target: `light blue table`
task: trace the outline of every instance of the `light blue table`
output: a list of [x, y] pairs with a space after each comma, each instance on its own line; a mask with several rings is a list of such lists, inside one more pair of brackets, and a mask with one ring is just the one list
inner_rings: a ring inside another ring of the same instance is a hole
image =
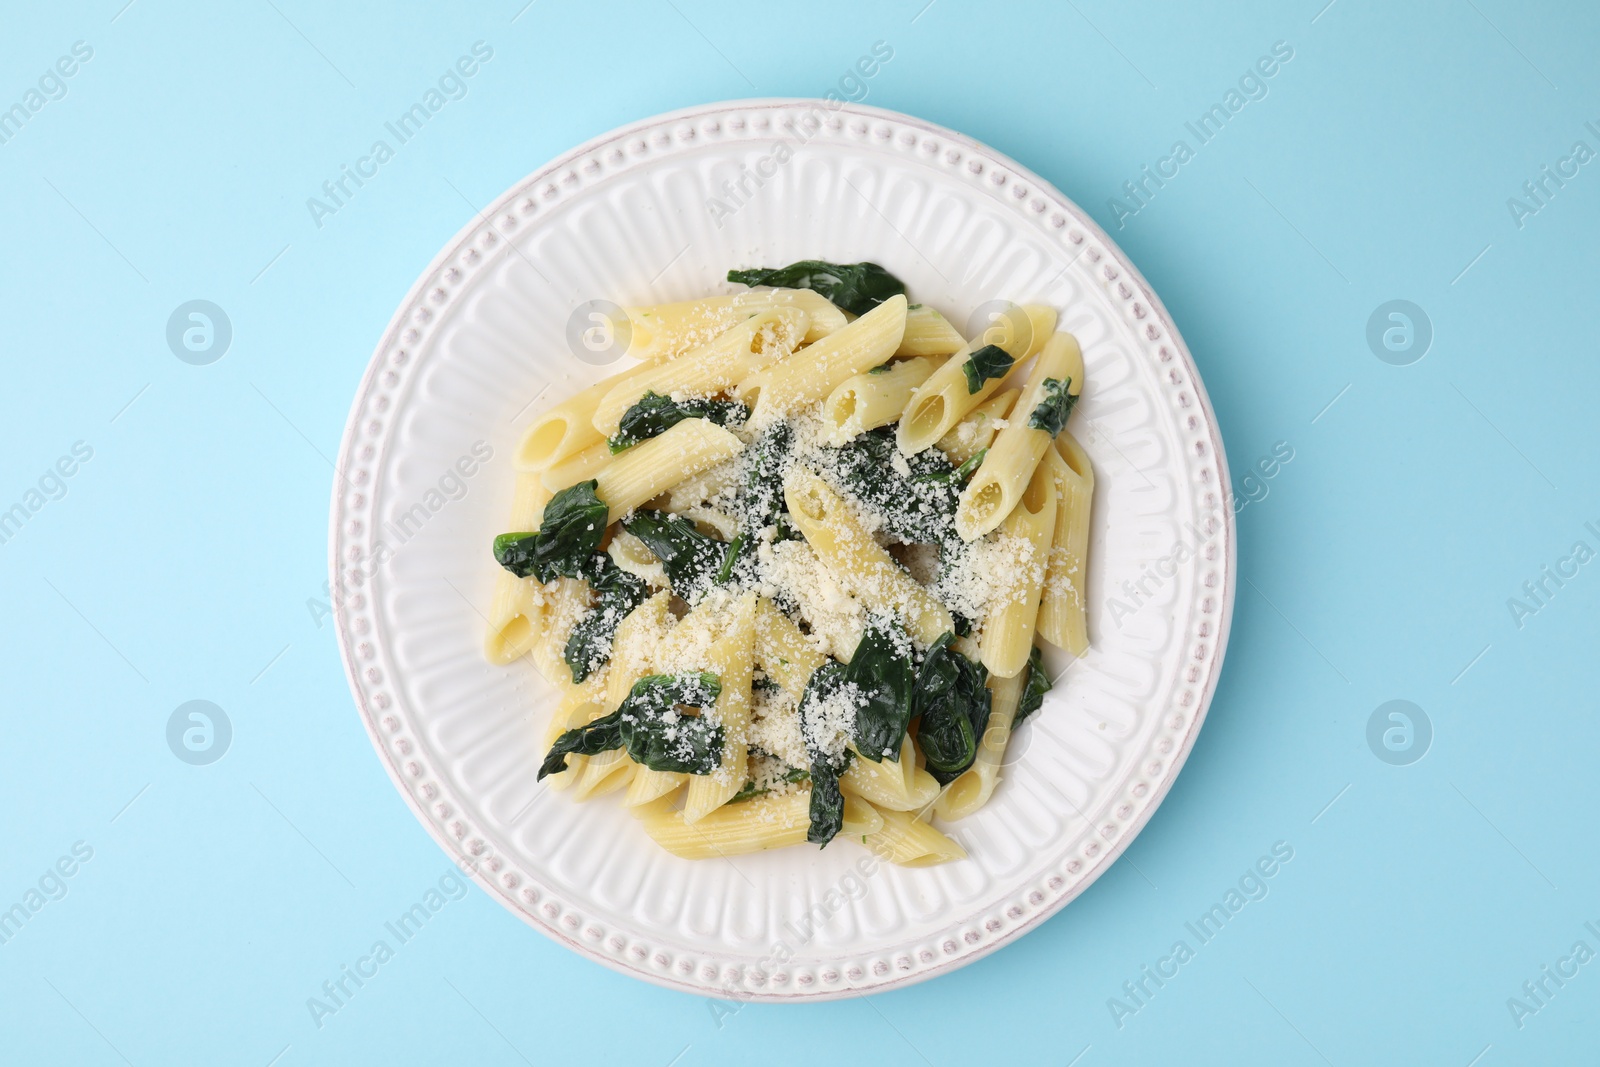
[[[0, 37], [5, 449], [0, 457], [0, 597], [5, 605], [0, 1060], [62, 1064], [567, 1063], [599, 1045], [617, 1063], [1592, 1064], [1600, 1034], [1600, 861], [1595, 850], [1600, 14], [1591, 4], [818, 2], [762, 15], [754, 4], [9, 3]], [[327, 620], [321, 617], [330, 458], [373, 343], [408, 285], [474, 207], [542, 162], [620, 123], [703, 100], [830, 91], [926, 117], [982, 139], [1056, 183], [1120, 241], [1169, 306], [1204, 374], [1227, 442], [1240, 510], [1240, 591], [1225, 674], [1201, 740], [1165, 805], [1121, 862], [1061, 915], [1013, 946], [949, 977], [870, 1000], [728, 1012], [566, 953], [476, 890], [443, 906], [330, 1015], [307, 1009], [449, 865], [385, 778], [354, 713]], [[385, 126], [480, 44], [473, 75], [390, 160], [360, 162]], [[167, 723], [181, 704], [223, 708], [219, 761], [174, 757]], [[1237, 886], [1252, 897], [1203, 943], [1188, 928]], [[372, 175], [331, 211], [311, 211], [344, 164]], [[206, 299], [224, 311], [168, 342], [177, 308]], [[893, 57], [869, 81], [847, 74], [876, 41]]]

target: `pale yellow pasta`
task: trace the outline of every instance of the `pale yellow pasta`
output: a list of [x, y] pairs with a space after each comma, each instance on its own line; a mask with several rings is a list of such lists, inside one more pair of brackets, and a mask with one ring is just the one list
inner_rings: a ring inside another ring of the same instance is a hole
[[888, 809], [876, 809], [883, 823], [881, 828], [864, 836], [863, 843], [881, 858], [898, 865], [910, 867], [923, 867], [966, 858], [967, 854], [960, 845], [927, 823], [907, 812]]
[[754, 658], [766, 676], [780, 687], [792, 702], [798, 703], [812, 674], [827, 661], [827, 657], [811, 647], [797, 626], [765, 597], [758, 599], [755, 612]]
[[995, 394], [987, 401], [972, 411], [938, 441], [937, 446], [953, 464], [961, 465], [990, 445], [1021, 392], [1016, 389], [1006, 389]]
[[684, 419], [660, 435], [632, 447], [614, 457], [596, 476], [599, 483], [595, 492], [608, 506], [608, 522], [613, 522], [679, 483], [739, 453], [744, 447], [738, 438], [727, 430], [704, 419]]
[[857, 754], [840, 779], [841, 790], [868, 801], [878, 808], [902, 811], [920, 811], [933, 802], [940, 792], [939, 783], [925, 770], [917, 767], [915, 746], [909, 734], [902, 741], [898, 762], [885, 759], [876, 763]]
[[671, 593], [663, 590], [647, 598], [624, 617], [614, 631], [607, 671], [609, 682], [605, 697], [608, 710], [617, 709], [630, 694], [633, 686], [641, 678], [656, 672], [662, 667], [662, 643], [669, 639], [673, 626], [670, 609]]
[[966, 342], [959, 332], [936, 310], [926, 305], [909, 307], [903, 337], [896, 354], [902, 356], [943, 356], [951, 354], [964, 346]]
[[691, 775], [683, 812], [684, 822], [696, 823], [731, 799], [746, 782], [748, 764], [746, 735], [750, 716], [752, 679], [754, 662], [755, 592], [746, 592], [727, 608], [727, 630], [711, 647], [708, 669], [719, 677], [720, 691], [711, 711], [724, 730], [722, 757], [719, 767], [708, 775]]
[[531, 578], [519, 578], [502, 568], [497, 574], [489, 608], [484, 647], [486, 659], [497, 665], [506, 665], [528, 653], [537, 641], [544, 610], [544, 593], [538, 582]]
[[577, 579], [559, 578], [545, 587], [545, 603], [540, 626], [529, 652], [536, 667], [545, 678], [553, 683], [570, 679], [570, 670], [564, 659], [565, 646], [574, 626], [588, 608], [590, 593], [587, 582]]
[[[558, 688], [564, 688], [563, 695], [542, 736], [541, 753], [548, 751], [563, 732], [585, 724], [606, 711], [603, 703], [606, 686], [605, 672], [597, 672], [580, 685], [557, 682]], [[553, 789], [562, 790], [572, 787], [581, 776], [581, 770], [589, 757], [581, 755], [567, 755], [567, 769], [548, 776], [547, 780]]]
[[573, 799], [581, 801], [604, 795], [627, 787], [633, 774], [637, 768], [623, 748], [604, 752], [588, 757], [572, 788]]
[[821, 401], [842, 382], [891, 359], [903, 336], [907, 303], [903, 294], [889, 298], [845, 327], [796, 352], [790, 358], [751, 375], [739, 384], [739, 395], [748, 403], [754, 402], [753, 421], [758, 425]]
[[1039, 616], [1039, 632], [1044, 639], [1076, 656], [1082, 656], [1089, 646], [1086, 617], [1085, 574], [1094, 480], [1093, 470], [1086, 452], [1071, 434], [1064, 431], [1045, 458], [1056, 481], [1059, 502]]
[[593, 414], [600, 400], [616, 383], [608, 379], [587, 388], [536, 418], [525, 432], [514, 455], [514, 465], [520, 470], [541, 471], [603, 439], [593, 426]]
[[[659, 845], [679, 857], [705, 860], [806, 843], [809, 826], [810, 789], [779, 796], [760, 797], [724, 805], [693, 824], [686, 823], [681, 812], [671, 810], [669, 801], [661, 800], [633, 809], [646, 833]], [[858, 797], [845, 795], [841, 837], [861, 838], [878, 832], [885, 826], [886, 816]]]
[[601, 440], [545, 469], [539, 477], [543, 485], [551, 494], [596, 477], [599, 472], [612, 461], [612, 455], [606, 442]]
[[1053, 472], [1040, 468], [1029, 482], [1016, 507], [1000, 526], [1004, 534], [1024, 540], [1031, 548], [1031, 561], [1022, 567], [984, 620], [978, 642], [981, 661], [993, 674], [1006, 678], [1016, 675], [1026, 666], [1032, 651], [1042, 589], [1055, 527], [1057, 500]]
[[1008, 679], [991, 674], [987, 683], [991, 697], [991, 711], [984, 734], [979, 740], [978, 752], [973, 765], [951, 782], [940, 795], [934, 810], [940, 818], [950, 820], [966, 817], [978, 810], [989, 800], [999, 780], [999, 773], [1015, 716], [1027, 678], [1026, 672], [1020, 672]]
[[1015, 506], [1053, 440], [1051, 432], [1029, 426], [1032, 413], [1047, 399], [1051, 384], [1075, 397], [1082, 390], [1083, 360], [1077, 340], [1068, 332], [1053, 333], [1038, 355], [1011, 416], [990, 445], [984, 458], [960, 496], [955, 523], [957, 534], [969, 542], [995, 529]]
[[540, 472], [520, 471], [516, 474], [509, 527], [511, 531], [529, 532], [538, 530], [544, 507], [553, 493], [545, 486]]
[[704, 397], [732, 390], [740, 382], [769, 365], [787, 358], [805, 335], [810, 315], [796, 308], [781, 307], [759, 313], [678, 358], [640, 368], [610, 389], [597, 406], [593, 418], [595, 429], [605, 436], [614, 436], [626, 411], [649, 391], [664, 396]]
[[792, 520], [842, 589], [873, 610], [898, 614], [917, 643], [927, 647], [954, 627], [951, 613], [894, 560], [861, 524], [848, 503], [814, 472], [796, 463], [785, 478], [784, 495]]
[[635, 766], [623, 801], [625, 806], [632, 808], [653, 802], [675, 793], [683, 787], [690, 776], [682, 772], [652, 770], [642, 766]]
[[804, 289], [758, 289], [731, 295], [710, 297], [692, 301], [626, 308], [631, 333], [627, 353], [632, 358], [644, 361], [671, 359], [700, 346], [753, 315], [779, 308], [799, 309], [807, 314], [807, 326], [804, 343], [814, 343], [845, 326], [849, 320], [846, 314], [818, 293]]
[[1038, 305], [1028, 305], [1023, 308], [1024, 315], [999, 318], [983, 337], [960, 349], [924, 382], [913, 395], [897, 428], [897, 443], [903, 454], [914, 454], [934, 445], [965, 417], [1001, 388], [1006, 376], [984, 380], [976, 392], [971, 390], [963, 367], [973, 351], [987, 344], [995, 344], [1020, 364], [1039, 350], [1054, 327], [1055, 313], [1053, 309]]
[[869, 372], [856, 375], [843, 382], [828, 395], [823, 404], [824, 441], [830, 445], [839, 446], [866, 431], [898, 420], [913, 391], [934, 372], [940, 361], [926, 357], [917, 357], [888, 364], [883, 373]]

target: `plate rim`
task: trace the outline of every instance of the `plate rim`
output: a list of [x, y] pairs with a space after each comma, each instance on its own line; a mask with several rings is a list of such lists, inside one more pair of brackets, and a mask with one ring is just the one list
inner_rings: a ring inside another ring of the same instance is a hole
[[[948, 974], [1012, 944], [1060, 912], [1104, 875], [1143, 831], [1161, 807], [1187, 763], [1216, 694], [1230, 641], [1238, 578], [1236, 517], [1231, 507], [1231, 477], [1216, 413], [1188, 346], [1161, 299], [1121, 247], [1078, 204], [1051, 183], [1002, 152], [963, 133], [913, 115], [870, 105], [800, 97], [758, 97], [713, 101], [655, 114], [615, 127], [566, 150], [519, 179], [472, 216], [437, 252], [406, 292], [373, 349], [352, 400], [337, 454], [329, 511], [328, 564], [336, 638], [347, 682], [365, 731], [393, 785], [417, 819], [454, 864], [511, 913], [557, 943], [620, 974], [697, 997], [715, 997], [736, 1002], [803, 1003], [852, 998], [902, 988]], [[379, 713], [369, 706], [353, 650], [356, 639], [349, 624], [349, 598], [341, 596], [342, 482], [384, 354], [394, 348], [411, 314], [444, 266], [460, 255], [476, 233], [528, 190], [608, 144], [683, 120], [714, 115], [800, 107], [825, 110], [832, 115], [893, 122], [950, 142], [1014, 173], [1061, 208], [1128, 276], [1176, 352], [1205, 421], [1206, 437], [1215, 461], [1226, 547], [1216, 635], [1208, 655], [1210, 670], [1179, 743], [1168, 758], [1170, 769], [1152, 788], [1153, 795], [1073, 886], [1024, 919], [965, 951], [908, 974], [873, 975], [829, 989], [722, 988], [715, 993], [704, 986], [611, 957], [535, 915], [486, 872], [462, 842], [453, 841], [412, 790], [379, 731]]]

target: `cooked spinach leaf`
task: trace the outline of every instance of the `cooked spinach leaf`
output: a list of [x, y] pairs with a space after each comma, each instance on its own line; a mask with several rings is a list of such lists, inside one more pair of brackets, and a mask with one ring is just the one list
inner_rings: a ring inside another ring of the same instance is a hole
[[609, 449], [614, 455], [643, 441], [659, 435], [687, 418], [703, 418], [722, 426], [742, 424], [748, 417], [749, 409], [740, 402], [729, 400], [692, 398], [677, 401], [649, 390], [622, 416], [617, 434], [608, 439]]
[[538, 533], [505, 533], [494, 538], [493, 550], [496, 561], [519, 577], [532, 577], [543, 584], [557, 577], [584, 577], [583, 569], [603, 538], [607, 524], [608, 506], [596, 495], [597, 481], [592, 479], [557, 492], [545, 506]]
[[848, 765], [848, 749], [842, 758], [835, 760], [812, 744], [813, 731], [805, 730], [805, 724], [816, 706], [828, 699], [846, 684], [845, 667], [831, 659], [813, 672], [799, 703], [802, 731], [806, 737], [810, 768], [811, 792], [809, 804], [809, 824], [807, 841], [825, 846], [843, 827], [843, 800], [838, 779]]
[[951, 482], [964, 486], [982, 463], [988, 451], [987, 447], [977, 451], [959, 466], [935, 470], [927, 474], [919, 476], [919, 480]]
[[[953, 528], [959, 489], [951, 484], [952, 466], [937, 449], [929, 449], [910, 457], [900, 457], [894, 438], [892, 425], [862, 433], [840, 448], [827, 450], [822, 472], [880, 516], [888, 533], [907, 543], [940, 543]], [[898, 459], [908, 473], [902, 474], [895, 466]]]
[[951, 782], [974, 762], [991, 710], [990, 693], [986, 686], [988, 671], [981, 663], [974, 663], [950, 646], [956, 635], [946, 632], [929, 649], [920, 670], [912, 710], [920, 718], [916, 738], [925, 758], [926, 768], [942, 786]]
[[1044, 431], [1054, 436], [1059, 434], [1065, 426], [1079, 397], [1068, 392], [1072, 383], [1070, 377], [1064, 381], [1047, 377], [1042, 384], [1043, 398], [1030, 415], [1027, 424], [1030, 428]]
[[1030, 654], [1022, 695], [1011, 725], [1013, 732], [1022, 724], [1024, 720], [1041, 708], [1045, 696], [1052, 686], [1052, 682], [1043, 666], [1041, 649], [1036, 645]]
[[728, 546], [700, 532], [687, 518], [645, 508], [623, 521], [623, 528], [640, 539], [661, 562], [674, 592], [688, 602], [696, 602], [717, 579]]
[[574, 684], [579, 684], [609, 659], [616, 629], [624, 617], [647, 598], [649, 591], [644, 581], [616, 566], [608, 554], [600, 552], [592, 556], [586, 570], [590, 587], [597, 596], [597, 602], [574, 626], [564, 650], [564, 659], [570, 669]]
[[841, 265], [815, 260], [805, 260], [780, 268], [760, 268], [744, 270], [729, 270], [727, 281], [753, 286], [763, 285], [790, 288], [804, 288], [816, 291], [839, 307], [856, 315], [864, 314], [887, 299], [906, 292], [903, 283], [879, 265], [868, 262]]
[[962, 366], [968, 385], [969, 395], [978, 393], [986, 380], [1005, 377], [1016, 361], [999, 346], [990, 344], [974, 351]]
[[568, 754], [591, 755], [624, 748], [635, 762], [650, 769], [704, 775], [720, 766], [724, 741], [723, 726], [713, 724], [698, 710], [714, 703], [721, 691], [720, 679], [714, 673], [702, 672], [670, 675], [651, 675], [638, 680], [618, 710], [560, 734], [541, 766], [537, 778], [566, 770]]
[[735, 509], [742, 517], [739, 531], [730, 544], [716, 579], [719, 584], [736, 577], [743, 581], [753, 578], [753, 557], [764, 529], [775, 524], [779, 526], [778, 540], [785, 540], [782, 488], [783, 469], [793, 448], [793, 429], [788, 422], [771, 423], [745, 450], [745, 477]]
[[875, 619], [867, 626], [843, 674], [844, 681], [856, 685], [863, 697], [863, 704], [856, 710], [854, 739], [856, 751], [863, 757], [876, 763], [885, 758], [898, 763], [901, 745], [911, 716], [911, 702], [917, 675], [911, 660], [909, 638], [898, 622], [882, 623]]

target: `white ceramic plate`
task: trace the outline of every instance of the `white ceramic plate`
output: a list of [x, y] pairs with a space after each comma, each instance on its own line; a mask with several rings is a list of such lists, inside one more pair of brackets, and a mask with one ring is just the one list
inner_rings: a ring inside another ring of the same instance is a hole
[[[1216, 684], [1231, 617], [1236, 561], [1227, 467], [1208, 401], [1190, 356], [1159, 301], [1109, 238], [1059, 192], [1015, 163], [966, 137], [904, 115], [863, 107], [767, 100], [711, 105], [654, 118], [606, 135], [541, 168], [506, 192], [450, 242], [413, 286], [377, 348], [350, 412], [332, 498], [330, 562], [335, 586], [351, 590], [336, 609], [340, 648], [363, 721], [393, 782], [431, 833], [508, 910], [570, 948], [623, 972], [702, 995], [775, 1001], [843, 997], [915, 982], [966, 964], [1036, 927], [1104, 872], [1159, 805], [1193, 744]], [[1097, 479], [1088, 583], [1093, 650], [1073, 665], [1015, 740], [1002, 785], [982, 812], [947, 828], [971, 858], [931, 869], [895, 869], [846, 841], [718, 861], [683, 861], [656, 848], [612, 796], [581, 804], [536, 782], [538, 736], [555, 696], [527, 662], [503, 669], [485, 664], [479, 646], [495, 568], [488, 547], [509, 513], [513, 446], [537, 411], [610, 371], [578, 360], [567, 340], [569, 318], [592, 298], [637, 305], [732, 290], [720, 280], [729, 268], [780, 264], [803, 258], [880, 262], [960, 326], [979, 304], [995, 298], [1050, 302], [1082, 343], [1089, 380], [1072, 426], [1094, 461]]]

